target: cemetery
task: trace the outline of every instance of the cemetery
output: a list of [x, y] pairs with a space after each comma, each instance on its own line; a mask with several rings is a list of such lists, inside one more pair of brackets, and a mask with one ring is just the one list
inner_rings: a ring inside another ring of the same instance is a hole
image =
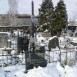
[[[67, 15], [65, 14], [66, 21], [65, 21], [61, 23], [58, 20], [56, 22], [56, 15], [59, 14], [55, 12], [55, 18], [53, 19], [53, 15], [52, 13], [49, 17], [48, 13], [49, 13], [50, 14], [49, 10], [48, 11], [49, 12], [44, 15], [47, 15], [47, 17], [45, 16], [44, 18], [43, 9], [44, 9], [45, 13], [47, 9], [41, 8], [39, 10], [39, 16], [35, 16], [34, 3], [34, 1], [32, 0], [31, 3], [31, 15], [20, 15], [16, 14], [17, 12], [17, 8], [16, 2], [17, 0], [12, 1], [8, 0], [10, 8], [9, 9], [8, 15], [9, 15], [8, 22], [7, 20], [9, 26], [0, 26], [0, 77], [36, 77], [75, 77], [77, 76], [76, 71], [77, 73], [77, 29], [74, 30], [74, 32], [69, 31], [67, 27]], [[28, 22], [28, 25], [23, 25], [17, 26], [17, 22], [16, 17], [17, 17], [20, 23], [22, 19], [22, 22], [27, 24]], [[46, 5], [44, 0], [43, 2], [42, 0], [43, 4], [42, 5]], [[50, 0], [46, 1], [48, 2], [51, 4], [52, 4]], [[62, 5], [63, 0], [60, 0], [60, 1]], [[55, 11], [57, 9], [56, 7]], [[50, 18], [51, 16], [52, 18], [52, 19]], [[38, 18], [38, 23], [37, 21]], [[55, 26], [52, 25], [54, 24]], [[40, 6], [42, 7], [44, 6]], [[50, 8], [49, 9], [51, 8], [49, 5]], [[10, 24], [9, 22], [10, 20]], [[55, 24], [54, 22], [55, 20]], [[59, 22], [59, 24], [57, 23]], [[57, 25], [58, 24], [58, 27]], [[71, 33], [73, 34], [70, 34]]]

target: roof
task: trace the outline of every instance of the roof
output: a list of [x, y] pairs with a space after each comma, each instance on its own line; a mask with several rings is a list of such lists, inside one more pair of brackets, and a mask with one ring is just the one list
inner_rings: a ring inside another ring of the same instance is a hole
[[25, 27], [26, 26], [26, 27], [30, 25], [23, 25], [13, 26], [1, 26], [0, 24], [0, 28], [9, 28], [13, 27], [11, 28], [21, 27]]

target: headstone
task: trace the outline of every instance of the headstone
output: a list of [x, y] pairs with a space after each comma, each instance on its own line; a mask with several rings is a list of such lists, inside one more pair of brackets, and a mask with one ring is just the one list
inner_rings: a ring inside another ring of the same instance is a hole
[[18, 37], [17, 43], [17, 47], [19, 54], [21, 50], [22, 52], [23, 50], [26, 51], [28, 50], [29, 39], [28, 41], [27, 37]]
[[58, 37], [55, 37], [50, 40], [49, 41], [48, 46], [50, 52], [51, 50], [51, 48], [56, 48], [57, 45], [59, 48], [59, 44]]

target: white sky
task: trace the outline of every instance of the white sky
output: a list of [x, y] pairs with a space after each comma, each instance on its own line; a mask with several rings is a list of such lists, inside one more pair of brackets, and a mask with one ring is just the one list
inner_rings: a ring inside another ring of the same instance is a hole
[[[66, 5], [68, 15], [69, 19], [72, 18], [73, 19], [77, 18], [77, 10], [76, 12], [77, 8], [77, 0], [64, 0]], [[31, 1], [33, 0], [19, 0], [18, 7], [19, 14], [20, 13], [31, 14]], [[8, 0], [0, 0], [0, 13], [7, 13], [8, 11]], [[39, 6], [42, 2], [42, 0], [34, 0], [35, 11], [35, 15], [38, 15], [38, 8], [41, 6]], [[54, 4], [55, 6], [59, 0], [52, 0]]]

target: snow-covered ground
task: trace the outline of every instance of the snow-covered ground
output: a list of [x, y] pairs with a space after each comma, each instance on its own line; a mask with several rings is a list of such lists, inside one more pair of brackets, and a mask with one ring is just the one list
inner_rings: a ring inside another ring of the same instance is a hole
[[[0, 77], [77, 77], [77, 66], [76, 65], [72, 67], [71, 67], [67, 65], [66, 64], [65, 68], [62, 67], [59, 62], [55, 63], [50, 63], [47, 65], [48, 66], [43, 68], [41, 67], [35, 68], [28, 71], [28, 73], [24, 73], [25, 69], [23, 68], [26, 66], [22, 65], [8, 66], [9, 67], [0, 68]], [[7, 71], [9, 72], [6, 72]]]
[[[67, 57], [68, 55], [68, 60], [73, 60], [74, 62], [75, 58], [75, 52], [76, 54], [75, 50], [75, 46], [74, 46], [70, 44], [69, 45], [69, 41], [71, 41], [71, 37], [60, 37], [59, 40], [60, 44], [60, 48], [62, 49], [56, 48], [57, 49], [52, 49], [52, 52], [49, 53], [48, 51], [45, 52], [45, 56], [46, 60], [50, 61], [49, 60], [49, 56], [50, 54], [51, 63], [48, 63], [46, 67], [41, 67], [39, 66], [38, 68], [34, 67], [33, 69], [28, 70], [28, 73], [24, 73], [25, 69], [25, 65], [22, 65], [22, 63], [19, 63], [15, 65], [13, 64], [14, 65], [10, 65], [6, 67], [0, 67], [0, 77], [77, 77], [77, 65], [75, 60], [75, 64], [74, 64], [70, 66], [69, 64], [67, 65], [64, 66], [66, 67], [61, 67], [63, 66], [59, 63], [60, 55], [60, 49], [62, 53], [61, 55], [62, 61], [64, 61], [66, 57], [66, 51], [68, 51]], [[35, 37], [37, 37], [37, 42], [38, 40], [37, 44], [41, 45], [41, 40], [43, 40], [44, 44], [42, 45], [45, 45], [45, 49], [48, 50], [48, 47], [47, 47], [49, 39], [51, 39], [51, 37], [47, 38], [41, 36], [43, 35], [39, 34]], [[7, 60], [7, 58], [11, 61], [11, 57], [11, 56], [8, 57], [3, 56], [5, 57], [0, 57], [0, 59], [0, 63], [4, 64], [2, 63], [4, 62], [1, 62], [2, 61], [4, 60], [5, 63], [9, 62]], [[14, 39], [10, 40], [12, 41], [12, 48], [14, 48], [15, 50], [16, 45], [16, 41]], [[19, 55], [20, 60], [22, 59], [22, 55]], [[67, 50], [65, 47], [66, 45], [68, 48]], [[12, 60], [12, 61], [16, 61], [14, 60]], [[23, 57], [24, 59], [24, 54]], [[56, 62], [53, 62], [54, 61]]]

